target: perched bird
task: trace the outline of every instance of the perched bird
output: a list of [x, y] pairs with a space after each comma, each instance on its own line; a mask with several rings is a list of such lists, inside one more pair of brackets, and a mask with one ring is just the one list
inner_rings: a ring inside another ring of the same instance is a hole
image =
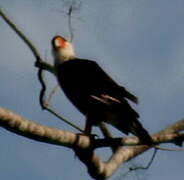
[[86, 116], [86, 124], [84, 134], [90, 134], [93, 125], [97, 125], [101, 122], [105, 122], [113, 126], [122, 132], [126, 134], [131, 133], [138, 137], [142, 143], [150, 144], [152, 140], [150, 136], [147, 131], [143, 128], [141, 124], [138, 120], [139, 116], [137, 112], [131, 107], [127, 100], [129, 100], [135, 103], [139, 103], [137, 97], [130, 93], [123, 87], [119, 85], [109, 76], [105, 73], [102, 69], [95, 61], [83, 59], [76, 57], [73, 46], [71, 43], [64, 38], [60, 36], [55, 36], [52, 40], [52, 50], [57, 78], [60, 85], [66, 95], [70, 100], [78, 109], [81, 112]]

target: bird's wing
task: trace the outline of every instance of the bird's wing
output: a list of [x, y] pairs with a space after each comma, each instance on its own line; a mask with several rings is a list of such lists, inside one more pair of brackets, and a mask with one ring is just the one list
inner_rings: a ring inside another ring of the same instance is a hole
[[[124, 87], [120, 86], [105, 72], [102, 69], [97, 63], [93, 63], [92, 71], [95, 75], [96, 79], [93, 79], [93, 86], [95, 91], [96, 89], [96, 93], [94, 92], [95, 94], [91, 94], [97, 97], [98, 95], [103, 96], [101, 95], [106, 95], [106, 99], [108, 97], [110, 97], [117, 100], [118, 101], [123, 101], [125, 98], [137, 104], [138, 102], [138, 98], [134, 95], [126, 90]], [[104, 96], [103, 97], [104, 99]]]

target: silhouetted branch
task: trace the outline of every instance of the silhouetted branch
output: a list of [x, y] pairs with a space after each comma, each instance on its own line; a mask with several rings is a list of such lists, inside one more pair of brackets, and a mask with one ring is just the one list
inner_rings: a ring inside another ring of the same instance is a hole
[[72, 14], [74, 13], [72, 12], [79, 11], [80, 8], [82, 3], [80, 2], [82, 1], [76, 0], [68, 1], [68, 0], [67, 1], [63, 1], [64, 3], [64, 7], [69, 10], [65, 11], [60, 9], [53, 9], [53, 10], [64, 14], [67, 15], [68, 22], [69, 38], [68, 38], [72, 43], [74, 36], [74, 29], [72, 25], [72, 19], [77, 19], [81, 21], [81, 18], [73, 16]]
[[141, 170], [139, 169], [145, 170], [149, 169], [149, 168], [153, 162], [154, 159], [158, 150], [159, 149], [155, 148], [152, 156], [146, 167], [139, 166], [135, 167], [130, 167], [129, 169], [130, 171]]

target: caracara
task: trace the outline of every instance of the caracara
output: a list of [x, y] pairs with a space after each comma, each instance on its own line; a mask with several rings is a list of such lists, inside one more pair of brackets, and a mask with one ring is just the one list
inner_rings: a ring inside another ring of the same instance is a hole
[[131, 133], [138, 137], [142, 143], [150, 144], [152, 140], [150, 136], [138, 120], [139, 116], [137, 112], [132, 108], [128, 102], [128, 100], [136, 103], [138, 102], [137, 97], [129, 92], [122, 86], [118, 84], [105, 72], [102, 69], [95, 61], [85, 59], [81, 59], [76, 56], [72, 44], [64, 38], [60, 36], [55, 36], [52, 41], [52, 49], [54, 60], [56, 74], [59, 84], [70, 101], [76, 106], [79, 111], [85, 115], [86, 119], [86, 125], [84, 131], [84, 133], [89, 135], [91, 131], [92, 126], [97, 125], [101, 122], [107, 123], [113, 126], [122, 132], [126, 134]]

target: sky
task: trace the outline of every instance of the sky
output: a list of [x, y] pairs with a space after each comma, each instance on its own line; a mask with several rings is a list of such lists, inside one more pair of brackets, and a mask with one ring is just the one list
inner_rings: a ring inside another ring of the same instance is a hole
[[[106, 0], [102, 1], [94, 0], [74, 0], [76, 9], [74, 9], [72, 19], [72, 26], [74, 34], [73, 42], [78, 56], [82, 58], [88, 58], [96, 61], [120, 84], [124, 86], [139, 97], [140, 102], [136, 109], [140, 115], [140, 120], [144, 126], [150, 133], [154, 133], [181, 119], [184, 115], [183, 109], [184, 105], [183, 96], [184, 82], [183, 84], [184, 74], [184, 25], [183, 21], [184, 15], [184, 1], [180, 0], [153, 0], [155, 1], [147, 0]], [[0, 94], [1, 106], [9, 109], [31, 120], [47, 126], [68, 130], [75, 132], [77, 131], [65, 124], [49, 113], [41, 110], [39, 103], [39, 97], [40, 85], [37, 78], [37, 70], [34, 66], [35, 59], [31, 52], [18, 36], [11, 30], [4, 21], [0, 17], [0, 53], [1, 57], [0, 72], [0, 83], [1, 81]], [[28, 179], [41, 179], [48, 180], [53, 179], [57, 180], [64, 179], [91, 179], [87, 173], [86, 168], [75, 156], [72, 150], [62, 147], [38, 142], [18, 136], [0, 127], [0, 140], [1, 144], [0, 159], [0, 179], [19, 180]], [[67, 0], [55, 0], [51, 1], [45, 0], [32, 0], [28, 1], [20, 0], [0, 0], [0, 6], [6, 13], [31, 40], [37, 47], [40, 51], [43, 57], [52, 64], [51, 47], [50, 42], [53, 37], [58, 34], [70, 39], [66, 13], [71, 1]], [[163, 179], [172, 180], [181, 180], [184, 175], [183, 168], [184, 157], [182, 152], [173, 152], [159, 151], [150, 169], [145, 172], [140, 171], [126, 175], [126, 179], [140, 179], [159, 180]], [[58, 90], [52, 100], [51, 105], [59, 112], [66, 117], [82, 127], [84, 126], [84, 117], [71, 104], [64, 95], [62, 91]], [[150, 151], [133, 160], [129, 163], [123, 164], [120, 168], [109, 180], [120, 180], [128, 170], [128, 167], [138, 164], [145, 165], [151, 157], [152, 151]], [[47, 80], [49, 91], [57, 84], [55, 77], [46, 72], [45, 76]], [[102, 149], [98, 154], [105, 154], [105, 158], [109, 157], [109, 153], [106, 149]], [[114, 133], [120, 135], [115, 129], [112, 129]], [[93, 132], [99, 132], [96, 127]]]

